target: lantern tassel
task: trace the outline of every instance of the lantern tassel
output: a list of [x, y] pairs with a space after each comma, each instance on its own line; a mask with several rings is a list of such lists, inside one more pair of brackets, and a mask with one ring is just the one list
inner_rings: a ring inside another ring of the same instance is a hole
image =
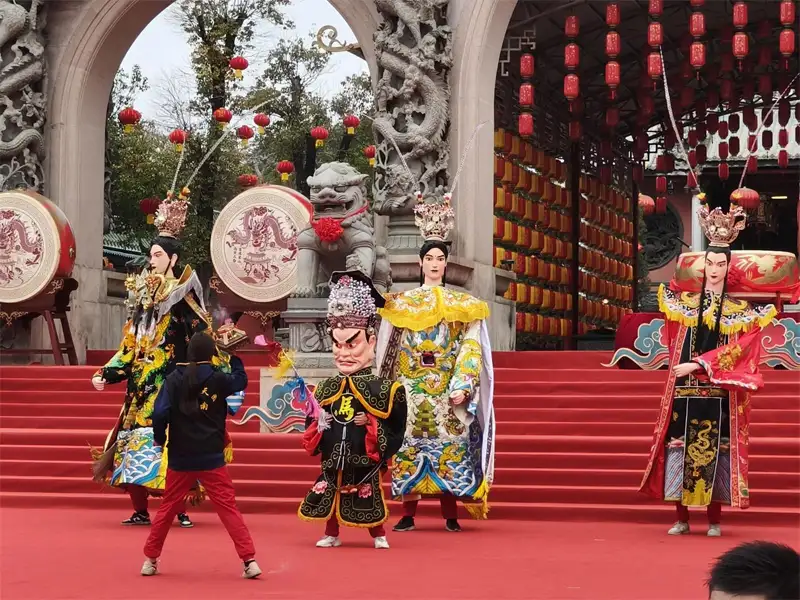
[[131, 124], [125, 124], [123, 127], [123, 132], [127, 134], [129, 134], [133, 132], [134, 128], [135, 127]]
[[287, 173], [281, 173], [281, 181], [286, 182], [289, 180], [289, 174]]
[[260, 126], [258, 126], [258, 131], [260, 135], [264, 135], [266, 130], [265, 129], [264, 127]]
[[355, 133], [355, 128], [351, 127], [348, 127], [347, 130], [347, 134], [350, 135], [354, 135]]
[[183, 144], [176, 144], [176, 152], [180, 153], [183, 152]]
[[241, 140], [241, 143], [242, 147], [247, 147], [249, 143], [249, 140], [245, 138]]
[[372, 159], [369, 159], [369, 163], [370, 167], [374, 167], [376, 162], [374, 158], [370, 158]]
[[243, 79], [243, 75], [241, 70], [237, 69], [234, 71], [234, 75], [237, 80], [239, 80]]
[[321, 139], [317, 139], [315, 143], [315, 147], [318, 148], [320, 148], [324, 146], [324, 141]]

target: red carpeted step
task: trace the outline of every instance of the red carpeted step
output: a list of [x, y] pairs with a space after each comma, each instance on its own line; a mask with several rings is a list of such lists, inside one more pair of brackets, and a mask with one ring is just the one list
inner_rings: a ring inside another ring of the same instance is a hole
[[[614, 408], [540, 408], [536, 407], [526, 408], [512, 408], [497, 406], [495, 410], [497, 421], [536, 422], [548, 422], [561, 421], [581, 423], [610, 423], [645, 422], [649, 424], [652, 430], [659, 412], [658, 405], [650, 407], [624, 409]], [[800, 424], [800, 408], [794, 409], [760, 409], [751, 412], [751, 421], [758, 423], [793, 423]]]
[[[498, 395], [495, 399], [496, 406], [501, 406], [511, 408], [582, 408], [598, 410], [603, 410], [607, 407], [616, 409], [641, 408], [645, 407], [658, 408], [660, 404], [660, 395], [644, 395], [640, 394], [623, 396], [607, 395], [607, 390], [602, 390], [602, 394], [598, 393], [571, 394], [567, 395], [553, 394], [540, 394], [536, 389], [526, 394], [508, 395]], [[758, 404], [754, 411], [760, 408], [775, 409], [797, 408], [797, 396], [790, 394], [782, 395], [762, 394], [753, 398], [753, 402]]]
[[[106, 428], [110, 430], [115, 424], [115, 419], [119, 414], [119, 407], [110, 414], [101, 416], [62, 416], [54, 417], [53, 415], [41, 414], [37, 416], [8, 416], [4, 414], [0, 416], [0, 428], [23, 428], [32, 424], [41, 429], [61, 429]], [[260, 425], [258, 420], [253, 419], [242, 425], [236, 426], [239, 430], [256, 433], [260, 431]]]
[[[556, 435], [571, 436], [584, 434], [588, 435], [611, 436], [627, 436], [644, 435], [652, 432], [654, 427], [653, 422], [583, 422], [577, 421], [539, 422], [497, 421], [497, 430], [512, 435]], [[753, 422], [750, 426], [750, 435], [756, 438], [764, 436], [789, 437], [800, 439], [800, 423], [759, 423]], [[0, 416], [0, 424], [4, 421]]]
[[[495, 394], [500, 397], [508, 395], [519, 395], [533, 392], [539, 395], [549, 394], [564, 395], [595, 393], [602, 396], [623, 396], [632, 394], [641, 395], [654, 395], [660, 398], [664, 390], [664, 383], [657, 381], [646, 381], [564, 380], [557, 378], [558, 374], [554, 372], [552, 380], [539, 382], [519, 381], [495, 381]], [[775, 381], [753, 398], [759, 398], [763, 395], [796, 395], [798, 391], [798, 383], [790, 381]]]

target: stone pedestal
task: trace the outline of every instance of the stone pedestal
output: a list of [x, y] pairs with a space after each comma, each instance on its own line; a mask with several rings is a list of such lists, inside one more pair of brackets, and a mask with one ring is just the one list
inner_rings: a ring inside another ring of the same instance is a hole
[[328, 353], [331, 349], [330, 339], [325, 329], [325, 321], [327, 313], [327, 298], [289, 298], [287, 305], [287, 309], [282, 316], [289, 329], [289, 347], [295, 352], [300, 354], [315, 353]]

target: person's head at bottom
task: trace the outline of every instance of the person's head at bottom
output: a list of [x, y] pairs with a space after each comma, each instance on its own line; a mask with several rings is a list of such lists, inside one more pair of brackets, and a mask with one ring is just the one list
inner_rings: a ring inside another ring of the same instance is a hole
[[784, 545], [761, 541], [746, 543], [733, 548], [720, 556], [712, 566], [707, 584], [710, 600], [800, 600], [800, 555], [793, 549]]

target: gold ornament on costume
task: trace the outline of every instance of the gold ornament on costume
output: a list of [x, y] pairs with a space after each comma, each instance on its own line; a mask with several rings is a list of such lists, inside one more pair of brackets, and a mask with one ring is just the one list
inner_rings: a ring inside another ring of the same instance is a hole
[[417, 193], [418, 203], [414, 206], [415, 224], [420, 230], [422, 236], [425, 241], [445, 241], [448, 237], [455, 225], [455, 214], [451, 204], [451, 194], [445, 193], [442, 202], [431, 202], [427, 203], [422, 200], [421, 194]]
[[698, 211], [698, 215], [701, 228], [711, 246], [722, 247], [728, 247], [735, 240], [746, 225], [746, 211], [739, 206], [732, 204], [728, 213], [724, 213], [719, 207], [710, 210], [704, 203]]

